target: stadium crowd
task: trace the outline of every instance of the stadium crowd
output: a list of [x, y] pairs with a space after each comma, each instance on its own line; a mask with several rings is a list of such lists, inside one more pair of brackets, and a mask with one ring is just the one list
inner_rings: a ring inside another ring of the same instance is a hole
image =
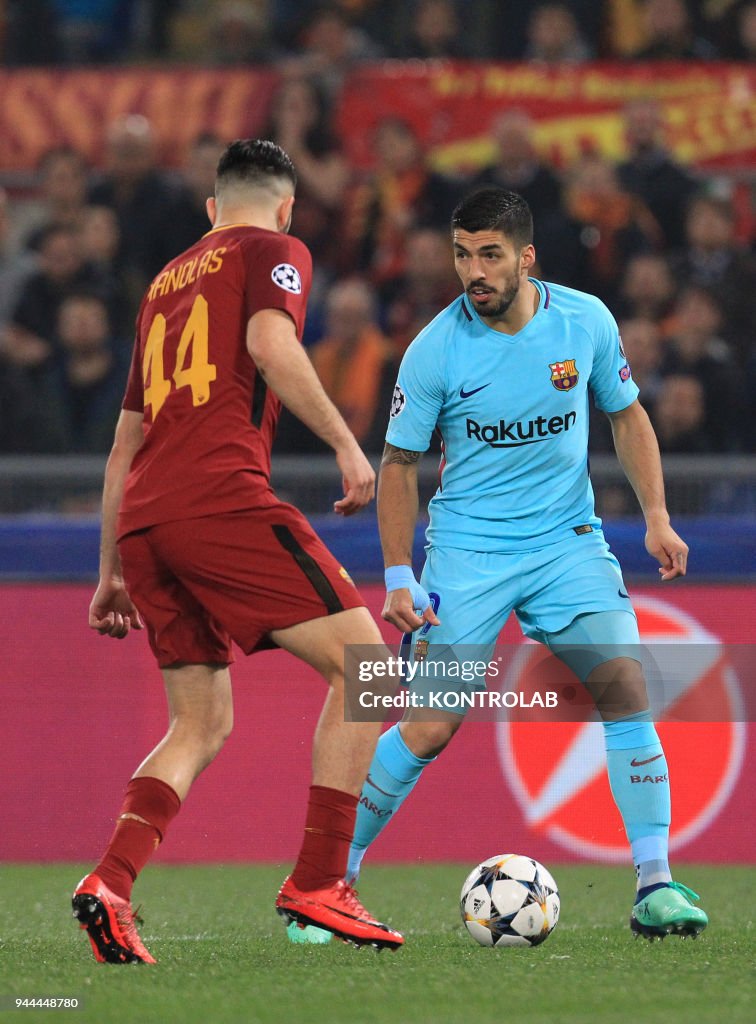
[[[383, 57], [520, 59], [549, 63], [605, 57], [753, 60], [756, 50], [756, 2], [687, 5], [681, 0], [574, 1], [530, 5], [479, 0], [470, 5], [444, 0], [342, 0], [325, 6], [303, 0], [197, 3], [192, 0], [5, 0], [5, 63], [9, 65], [186, 59], [222, 64], [272, 64], [280, 74], [263, 133], [287, 149], [300, 174], [293, 230], [312, 250], [316, 273], [304, 339], [325, 386], [361, 443], [372, 452], [381, 450], [388, 401], [400, 357], [415, 334], [460, 292], [449, 245], [449, 214], [462, 196], [476, 185], [496, 184], [519, 191], [533, 208], [539, 276], [599, 295], [617, 317], [632, 370], [665, 452], [755, 452], [756, 257], [726, 177], [708, 178], [676, 162], [665, 147], [665, 124], [655, 100], [637, 98], [623, 110], [628, 156], [616, 165], [597, 153], [586, 153], [567, 168], [555, 169], [538, 154], [531, 118], [519, 109], [502, 110], [491, 128], [498, 156], [474, 176], [452, 178], [431, 169], [418, 137], [399, 113], [379, 123], [372, 140], [374, 167], [367, 173], [351, 168], [334, 127], [333, 111], [346, 73], [359, 62]], [[144, 116], [132, 113], [110, 124], [102, 169], [92, 169], [73, 147], [50, 148], [35, 170], [35, 189], [22, 195], [0, 189], [0, 453], [107, 452], [129, 365], [134, 316], [144, 287], [163, 265], [208, 230], [204, 207], [224, 140], [208, 132], [195, 139], [178, 170], [160, 166], [161, 140]], [[283, 416], [277, 446], [286, 451], [316, 451], [319, 443], [296, 422]], [[592, 433], [594, 450], [610, 450], [609, 425], [598, 415]], [[506, 7], [507, 33], [493, 31]], [[44, 18], [51, 30], [41, 34], [33, 28]]]
[[752, 60], [756, 54], [756, 4], [751, 0], [544, 0], [533, 5], [507, 0], [287, 0], [1, 0], [0, 17], [4, 23], [5, 64], [36, 65], [118, 62], [153, 57], [162, 60], [200, 60], [218, 63], [268, 63], [290, 58], [320, 70], [376, 58], [439, 58], [572, 61], [609, 57], [641, 59], [703, 59]]

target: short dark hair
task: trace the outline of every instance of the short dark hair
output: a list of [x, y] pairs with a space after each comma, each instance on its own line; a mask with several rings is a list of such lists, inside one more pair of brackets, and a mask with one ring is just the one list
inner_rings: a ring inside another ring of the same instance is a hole
[[221, 156], [216, 170], [216, 195], [223, 184], [241, 184], [256, 187], [274, 186], [283, 179], [290, 183], [292, 190], [296, 187], [297, 175], [290, 157], [282, 148], [270, 140], [254, 139], [238, 139], [229, 144]]
[[455, 209], [451, 219], [452, 230], [457, 228], [470, 232], [487, 231], [500, 231], [510, 239], [516, 248], [520, 249], [533, 242], [533, 221], [531, 211], [527, 203], [518, 193], [497, 187], [489, 187], [479, 189], [465, 196]]

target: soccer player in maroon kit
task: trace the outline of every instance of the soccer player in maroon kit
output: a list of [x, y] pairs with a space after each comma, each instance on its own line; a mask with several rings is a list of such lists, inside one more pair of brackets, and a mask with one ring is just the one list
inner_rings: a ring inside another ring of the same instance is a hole
[[98, 866], [78, 884], [73, 897], [73, 914], [87, 931], [98, 962], [155, 963], [137, 933], [130, 901], [133, 882], [163, 838], [195, 778], [217, 755], [232, 727], [231, 640], [247, 654], [265, 647], [280, 646], [316, 668], [331, 686], [313, 740], [313, 773], [304, 838], [295, 868], [280, 890], [275, 905], [285, 918], [322, 927], [353, 943], [398, 948], [403, 936], [372, 918], [344, 880], [358, 799], [380, 730], [380, 724], [344, 722], [343, 663], [345, 643], [381, 644], [381, 635], [349, 577], [296, 509], [278, 500], [269, 483], [271, 446], [282, 402], [336, 452], [345, 494], [333, 507], [344, 516], [360, 510], [374, 495], [374, 472], [342, 418], [327, 397], [300, 342], [311, 278], [311, 256], [302, 242], [288, 236], [297, 177], [289, 157], [271, 141], [243, 140], [230, 143], [218, 165], [215, 196], [207, 201], [212, 230], [170, 264], [152, 281], [140, 308], [131, 372], [105, 475], [99, 583], [89, 609], [89, 625], [100, 633], [119, 639], [145, 624], [166, 685], [169, 731], [131, 777], [112, 838]]

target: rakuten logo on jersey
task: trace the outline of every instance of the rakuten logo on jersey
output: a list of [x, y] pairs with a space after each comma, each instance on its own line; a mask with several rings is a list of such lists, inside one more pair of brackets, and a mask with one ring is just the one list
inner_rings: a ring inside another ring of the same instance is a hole
[[494, 448], [511, 448], [541, 442], [570, 429], [576, 423], [576, 413], [572, 411], [563, 416], [557, 415], [551, 417], [539, 416], [532, 420], [508, 422], [501, 418], [497, 424], [480, 424], [469, 417], [466, 421], [467, 437], [485, 443]]

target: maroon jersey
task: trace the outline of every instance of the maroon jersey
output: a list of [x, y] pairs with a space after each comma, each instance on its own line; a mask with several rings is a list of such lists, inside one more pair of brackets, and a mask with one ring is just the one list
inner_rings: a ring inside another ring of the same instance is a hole
[[287, 235], [246, 225], [215, 228], [167, 266], [151, 283], [140, 308], [132, 364], [122, 408], [143, 413], [144, 442], [133, 459], [119, 515], [118, 536], [160, 523], [271, 505], [277, 501], [270, 487], [270, 454], [281, 403], [268, 388], [245, 347], [248, 319], [262, 309], [280, 309], [291, 315], [301, 340], [312, 271], [311, 256], [302, 242]]

